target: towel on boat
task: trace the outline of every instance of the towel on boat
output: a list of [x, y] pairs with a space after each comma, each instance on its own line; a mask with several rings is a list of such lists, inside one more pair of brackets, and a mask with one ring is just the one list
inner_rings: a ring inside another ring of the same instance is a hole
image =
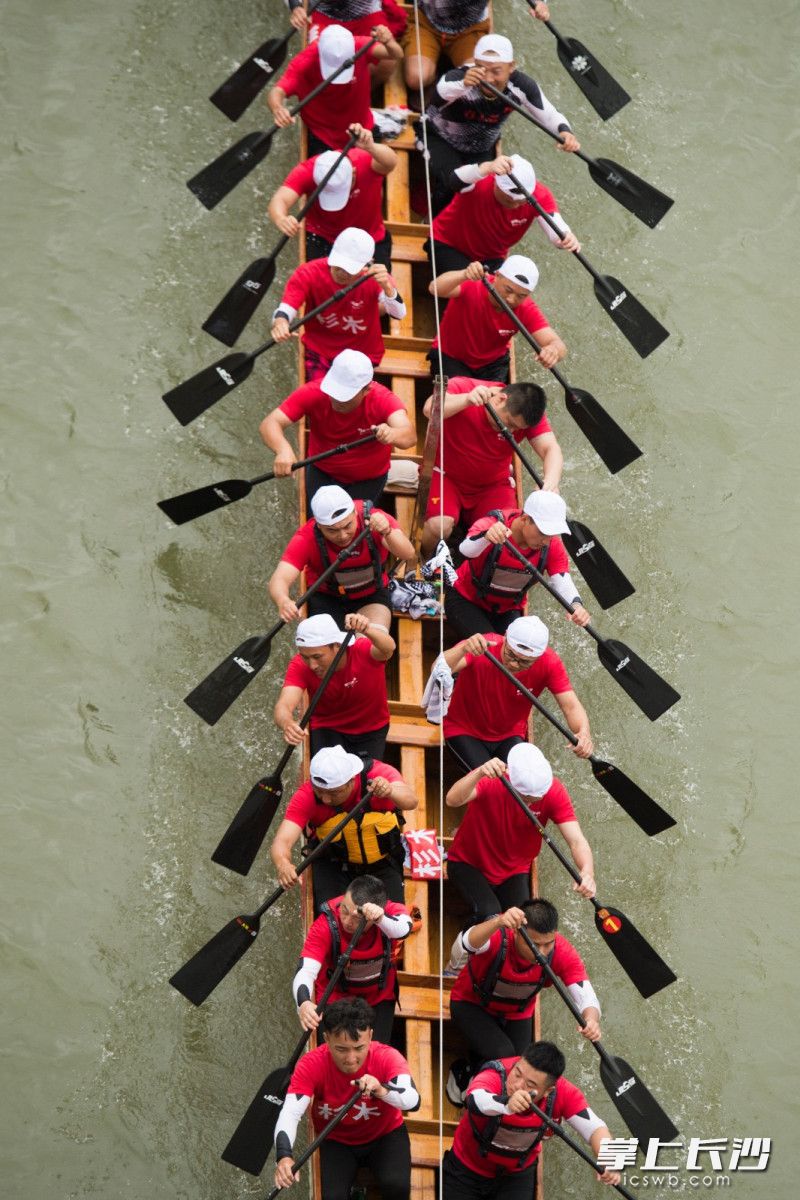
[[428, 722], [434, 724], [441, 724], [447, 713], [454, 686], [454, 678], [443, 654], [440, 654], [434, 663], [422, 697], [422, 705], [425, 709]]

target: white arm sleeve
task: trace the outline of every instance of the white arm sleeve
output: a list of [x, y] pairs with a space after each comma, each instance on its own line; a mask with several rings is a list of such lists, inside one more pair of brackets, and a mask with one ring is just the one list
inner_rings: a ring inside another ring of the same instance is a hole
[[386, 914], [376, 923], [381, 932], [391, 939], [396, 940], [402, 940], [410, 934], [412, 927], [412, 921], [410, 915], [401, 913], [394, 916]]
[[447, 72], [441, 77], [436, 86], [437, 93], [447, 102], [451, 102], [464, 96], [468, 90], [464, 84], [463, 79], [466, 72], [466, 68], [460, 68], [453, 71]]
[[479, 164], [475, 163], [469, 163], [454, 170], [455, 175], [465, 186], [462, 190], [467, 191], [474, 189], [475, 184], [482, 178]]
[[558, 228], [560, 232], [556, 233], [548, 222], [541, 215], [536, 218], [539, 224], [549, 239], [553, 244], [557, 244], [566, 234], [570, 232], [570, 228], [558, 212], [549, 215], [551, 220]]
[[594, 1007], [601, 1013], [600, 1003], [589, 979], [580, 982], [568, 985], [567, 990], [572, 998], [578, 1009], [582, 1013], [589, 1007]]
[[490, 938], [478, 947], [474, 947], [470, 939], [471, 931], [468, 929], [460, 934], [461, 943], [463, 950], [469, 954], [477, 954], [485, 952], [488, 948], [490, 944]]
[[277, 1145], [279, 1135], [283, 1134], [290, 1147], [293, 1147], [299, 1122], [309, 1106], [311, 1100], [309, 1096], [290, 1093], [284, 1102], [275, 1127], [275, 1140]]
[[393, 298], [388, 298], [382, 292], [379, 298], [379, 308], [389, 316], [394, 319], [401, 320], [406, 314], [406, 306], [399, 293]]
[[300, 964], [292, 983], [292, 990], [295, 1002], [299, 1006], [301, 1002], [298, 998], [298, 992], [304, 985], [308, 992], [306, 999], [313, 999], [315, 988], [315, 983], [321, 969], [322, 964], [314, 959], [305, 957], [300, 960]]
[[550, 575], [550, 581], [554, 589], [567, 603], [573, 603], [580, 602], [580, 597], [568, 571], [560, 574]]
[[402, 1074], [391, 1078], [386, 1085], [396, 1090], [389, 1091], [386, 1096], [381, 1098], [382, 1102], [403, 1111], [414, 1111], [419, 1107], [421, 1100], [410, 1074]]
[[283, 315], [290, 323], [296, 317], [298, 310], [287, 303], [281, 302], [275, 310], [274, 310], [272, 319], [273, 323], [277, 319], [278, 315]]
[[597, 1129], [605, 1127], [605, 1122], [597, 1116], [591, 1108], [588, 1107], [580, 1113], [567, 1119], [567, 1123], [588, 1142], [593, 1134]]
[[481, 537], [474, 539], [466, 537], [459, 546], [460, 553], [466, 558], [474, 558], [479, 556], [490, 544], [485, 537]]
[[508, 1115], [509, 1111], [506, 1104], [502, 1103], [499, 1097], [481, 1088], [470, 1092], [468, 1099], [477, 1111], [484, 1115], [491, 1116]]

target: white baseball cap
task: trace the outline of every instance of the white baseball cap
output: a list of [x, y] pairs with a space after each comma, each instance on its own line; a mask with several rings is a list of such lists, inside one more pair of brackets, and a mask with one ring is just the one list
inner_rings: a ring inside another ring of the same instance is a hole
[[[328, 78], [349, 58], [355, 54], [355, 41], [352, 31], [340, 25], [330, 25], [323, 29], [318, 40], [320, 67], [323, 78]], [[348, 83], [352, 81], [354, 74], [354, 67], [352, 64], [347, 70], [343, 71], [332, 81], [333, 85]]]
[[310, 505], [314, 519], [322, 526], [330, 526], [342, 520], [355, 511], [355, 505], [353, 499], [344, 489], [337, 485], [328, 485], [317, 490], [312, 499]]
[[[324, 211], [339, 211], [344, 208], [348, 201], [354, 172], [350, 159], [346, 155], [341, 160], [316, 201]], [[331, 149], [318, 155], [314, 163], [313, 176], [314, 183], [318, 185], [340, 156], [340, 152]]]
[[346, 634], [337, 625], [332, 616], [325, 613], [321, 613], [303, 620], [297, 625], [295, 640], [297, 647], [313, 648], [336, 644], [340, 644], [345, 638]]
[[364, 230], [354, 227], [348, 227], [339, 233], [333, 244], [327, 259], [329, 267], [338, 267], [353, 275], [361, 271], [373, 258], [375, 250], [375, 242], [371, 235]]
[[566, 504], [560, 496], [553, 492], [540, 490], [530, 494], [526, 500], [523, 509], [524, 513], [532, 519], [542, 534], [550, 536], [569, 532], [569, 526], [566, 519]]
[[532, 292], [537, 285], [539, 278], [538, 268], [532, 260], [525, 256], [516, 254], [508, 257], [497, 270], [498, 274], [502, 275], [513, 283], [523, 286]]
[[474, 48], [473, 57], [475, 61], [482, 59], [489, 61], [505, 63], [512, 63], [514, 59], [513, 47], [511, 41], [506, 37], [495, 34], [487, 34], [480, 38]]
[[[530, 162], [518, 154], [510, 155], [513, 166], [513, 173], [516, 178], [529, 193], [533, 193], [536, 183], [536, 177], [534, 169]], [[495, 182], [498, 188], [508, 195], [518, 198], [522, 196], [509, 174], [495, 176]]]
[[539, 748], [529, 743], [518, 743], [508, 752], [507, 759], [509, 781], [514, 788], [525, 796], [534, 797], [543, 797], [553, 784], [553, 772], [549, 763]]
[[547, 648], [549, 640], [549, 630], [539, 617], [532, 615], [516, 618], [506, 629], [505, 638], [512, 650], [527, 657], [536, 658], [542, 655]]
[[343, 403], [350, 400], [373, 380], [374, 372], [373, 364], [367, 355], [360, 351], [351, 349], [345, 349], [335, 356], [329, 369], [319, 384], [322, 391], [334, 400]]
[[346, 784], [360, 774], [364, 767], [364, 762], [359, 756], [348, 752], [340, 745], [323, 748], [314, 755], [310, 762], [309, 773], [312, 785], [325, 789], [334, 789]]

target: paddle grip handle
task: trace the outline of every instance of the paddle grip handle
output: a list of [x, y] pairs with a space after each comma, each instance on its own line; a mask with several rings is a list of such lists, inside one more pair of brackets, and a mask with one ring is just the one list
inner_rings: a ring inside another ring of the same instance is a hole
[[537, 710], [543, 716], [574, 746], [578, 744], [578, 737], [555, 717], [527, 687], [519, 680], [512, 673], [492, 652], [487, 650], [484, 654], [506, 677], [526, 699], [528, 699]]
[[[596, 1171], [601, 1174], [605, 1171], [590, 1154], [574, 1141], [564, 1132], [559, 1123], [552, 1120], [545, 1111], [541, 1108], [531, 1099], [531, 1109], [545, 1125]], [[636, 1200], [632, 1195], [623, 1185], [613, 1185], [618, 1192], [628, 1200]]]
[[[342, 444], [329, 450], [313, 455], [297, 461], [291, 465], [291, 471], [293, 472], [309, 465], [336, 455], [341, 454], [368, 442], [375, 440], [377, 434], [371, 433], [351, 442]], [[274, 471], [270, 471], [249, 480], [248, 483], [253, 486], [276, 478]]]
[[534, 813], [526, 805], [521, 796], [505, 776], [501, 776], [500, 781], [514, 799], [531, 823], [535, 825], [542, 839], [554, 853], [576, 883], [581, 884], [581, 877], [579, 873], [549, 836], [545, 828]]
[[527, 930], [524, 925], [517, 931], [533, 955], [538, 965], [545, 973], [581, 1027], [585, 1028], [587, 1023], [582, 1014], [578, 1009], [560, 977], [555, 973], [547, 959], [540, 951], [528, 934]]
[[490, 403], [486, 406], [498, 430], [508, 443], [512, 450], [522, 463], [531, 477], [541, 490], [543, 483], [542, 477], [537, 472], [525, 453], [514, 438], [512, 433], [507, 429], [500, 419], [496, 411]]
[[[488, 81], [482, 81], [481, 87], [503, 100], [508, 106], [558, 143], [563, 144], [563, 136], [548, 129], [538, 121], [521, 105], [505, 92], [498, 89]], [[593, 158], [579, 149], [571, 153], [586, 163], [595, 166], [598, 170], [602, 170], [600, 164]]]

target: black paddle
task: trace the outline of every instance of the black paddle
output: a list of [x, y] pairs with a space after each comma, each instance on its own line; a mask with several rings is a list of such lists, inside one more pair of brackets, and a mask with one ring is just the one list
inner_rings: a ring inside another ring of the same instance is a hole
[[[265, 665], [270, 656], [272, 639], [288, 622], [280, 620], [265, 634], [252, 637], [243, 642], [216, 667], [183, 701], [209, 725], [214, 726]], [[349, 545], [343, 549], [321, 574], [314, 583], [296, 602], [299, 609], [319, 589], [369, 533], [369, 525], [363, 529]]]
[[[654, 836], [676, 825], [675, 819], [660, 806], [625, 774], [612, 764], [600, 759], [593, 754], [588, 759], [595, 778], [606, 791], [648, 836]], [[547, 709], [540, 701], [491, 651], [486, 650], [485, 655], [506, 677], [523, 696], [573, 745], [577, 745], [578, 737]]]
[[[251, 789], [212, 855], [212, 861], [242, 875], [247, 875], [259, 851], [282, 798], [283, 790], [281, 777], [295, 749], [295, 745], [288, 745], [271, 774], [260, 779]], [[338, 667], [354, 635], [353, 631], [348, 630], [299, 723], [303, 729], [308, 725], [331, 677]]]
[[[579, 150], [573, 153], [588, 165], [590, 175], [597, 184], [630, 212], [651, 228], [655, 227], [674, 203], [673, 199], [617, 163], [605, 158], [595, 159]], [[502, 92], [487, 81], [482, 81], [480, 86], [505, 102], [508, 106], [556, 141], [563, 142], [563, 136], [547, 129], [506, 92]]]
[[[582, 627], [597, 643], [599, 659], [606, 669], [651, 721], [655, 721], [680, 699], [680, 694], [625, 644], [617, 640], [603, 638], [590, 623]], [[504, 544], [507, 548], [545, 588], [567, 612], [574, 613], [574, 606], [562, 598], [557, 591], [538, 569], [529, 562], [509, 538]]]
[[[590, 1154], [570, 1138], [562, 1129], [559, 1123], [551, 1119], [544, 1110], [539, 1107], [531, 1097], [531, 1111], [536, 1114], [545, 1125], [563, 1141], [568, 1145], [597, 1172], [602, 1175], [606, 1169], [603, 1165], [599, 1164]], [[627, 1200], [636, 1200], [632, 1193], [622, 1184], [612, 1184], [615, 1190]]]
[[[274, 1142], [275, 1128], [293, 1072], [311, 1036], [311, 1031], [304, 1031], [288, 1063], [271, 1071], [263, 1082], [222, 1153], [221, 1159], [257, 1177], [262, 1170]], [[316, 1013], [322, 1014], [349, 961], [350, 957], [366, 927], [366, 920], [362, 917], [344, 953], [340, 956], [323, 995], [316, 1007]]]
[[[603, 609], [611, 607], [633, 594], [636, 590], [587, 525], [567, 519], [569, 533], [562, 535], [563, 542], [570, 556]], [[502, 422], [490, 403], [486, 406], [502, 436], [506, 439], [538, 487], [542, 489], [542, 480], [511, 433]]]
[[[248, 480], [240, 479], [228, 479], [158, 502], [158, 507], [177, 525], [181, 525], [247, 497], [255, 485], [277, 478], [271, 471]], [[334, 448], [308, 457], [292, 464], [291, 468], [293, 472], [308, 465], [345, 452], [375, 439], [376, 434], [372, 433], [348, 443], [344, 443]]]
[[[577, 39], [564, 37], [548, 19], [543, 22], [557, 40], [557, 53], [560, 61], [594, 109], [603, 120], [607, 120], [614, 115], [630, 101], [631, 97], [600, 63], [594, 55]], [[530, 8], [534, 9], [536, 0], [526, 0]]]
[[[592, 395], [584, 390], [571, 387], [557, 367], [547, 368], [564, 390], [567, 410], [610, 471], [615, 474], [641, 456], [642, 452]], [[501, 308], [512, 321], [519, 332], [537, 354], [542, 350], [540, 345], [512, 309], [485, 277], [483, 282]]]
[[[574, 250], [572, 254], [594, 279], [594, 292], [599, 303], [641, 357], [645, 358], [669, 337], [669, 333], [619, 280], [608, 275], [599, 274], [580, 251]], [[551, 216], [513, 174], [509, 172], [509, 177], [524, 195], [528, 202], [557, 234], [561, 232]]]
[[[281, 39], [272, 38], [261, 44], [209, 98], [218, 109], [233, 122], [237, 121], [284, 61], [288, 42], [298, 30], [292, 25]], [[307, 16], [317, 7], [318, 0], [307, 5]]]
[[[252, 371], [255, 360], [278, 343], [271, 338], [251, 353], [240, 352], [224, 357], [164, 394], [162, 399], [179, 422], [185, 426], [192, 422], [248, 378]], [[325, 301], [291, 322], [288, 329], [293, 332], [373, 276], [364, 273], [351, 283], [339, 289]]]
[[[268, 256], [253, 261], [240, 276], [202, 325], [203, 330], [225, 345], [232, 347], [254, 314], [267, 291], [274, 281], [276, 270], [276, 259], [291, 239], [288, 235], [282, 235]], [[351, 135], [343, 149], [298, 213], [296, 219], [300, 222], [308, 213], [348, 152], [356, 144], [357, 136]]]
[[[185, 964], [170, 978], [169, 983], [196, 1006], [200, 1006], [229, 973], [250, 948], [258, 935], [261, 918], [281, 897], [287, 889], [279, 885], [254, 913], [240, 915], [231, 920], [219, 931]], [[323, 854], [329, 844], [351, 820], [358, 816], [372, 798], [367, 792], [296, 869], [298, 876]]]
[[[600, 1041], [592, 1041], [591, 1044], [600, 1057], [600, 1073], [601, 1081], [630, 1132], [644, 1145], [652, 1138], [667, 1142], [679, 1137], [679, 1132], [633, 1069], [624, 1059], [610, 1054]], [[561, 979], [553, 970], [548, 960], [540, 951], [523, 925], [518, 932], [581, 1028], [585, 1028], [587, 1023]]]
[[[212, 210], [269, 154], [273, 137], [280, 127], [276, 123], [269, 130], [252, 132], [230, 147], [188, 181], [187, 186], [206, 208]], [[355, 62], [374, 47], [378, 39], [372, 38], [301, 100], [288, 110], [292, 116], [297, 115], [307, 104], [318, 96], [338, 75], [352, 67]]]

